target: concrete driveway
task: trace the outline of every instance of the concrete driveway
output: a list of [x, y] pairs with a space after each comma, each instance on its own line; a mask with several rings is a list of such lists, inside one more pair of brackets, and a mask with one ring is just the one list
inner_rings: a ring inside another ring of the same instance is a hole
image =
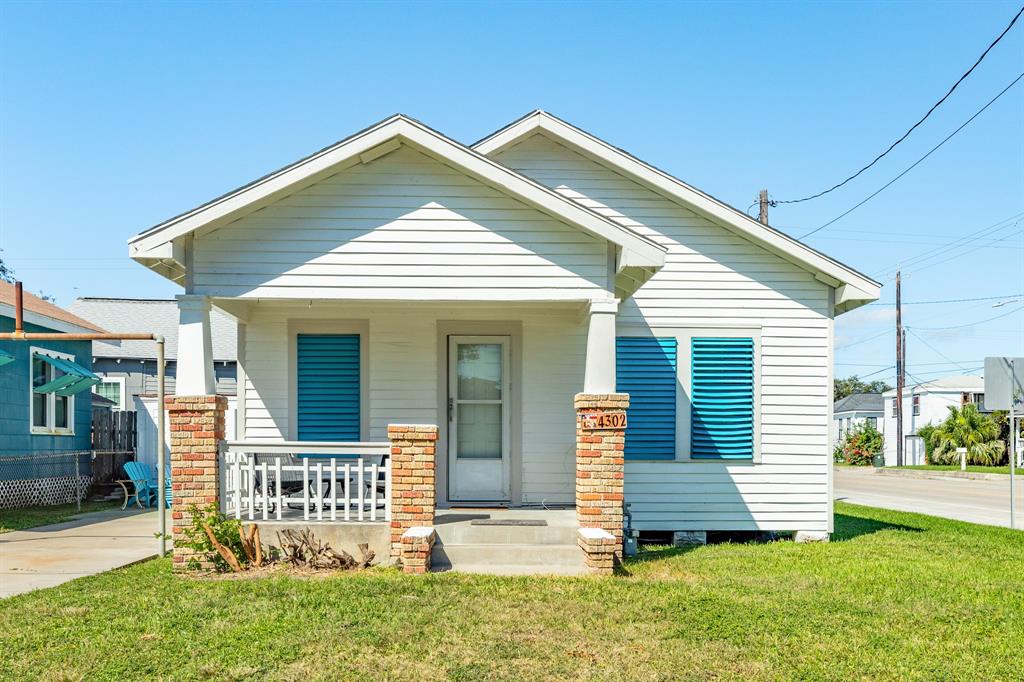
[[0, 535], [0, 597], [6, 597], [37, 589], [54, 586], [83, 576], [96, 574], [143, 560], [156, 555], [158, 542], [154, 535], [157, 530], [157, 511], [146, 512], [113, 510], [85, 514], [73, 521], [8, 533]]
[[[947, 478], [919, 479], [875, 474], [871, 468], [856, 468], [836, 467], [834, 475], [834, 496], [838, 500], [901, 511], [913, 512], [976, 523], [1009, 527], [1009, 510], [1010, 485], [1008, 475], [1005, 481], [976, 480]], [[1017, 479], [1017, 529], [1024, 528], [1024, 500], [1021, 493], [1023, 480]]]

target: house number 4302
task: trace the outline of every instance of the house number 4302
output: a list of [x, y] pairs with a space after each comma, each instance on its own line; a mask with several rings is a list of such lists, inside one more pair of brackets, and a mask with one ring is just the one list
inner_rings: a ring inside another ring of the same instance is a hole
[[586, 413], [582, 415], [581, 422], [581, 429], [586, 430], [615, 429], [622, 429], [627, 426], [626, 412], [606, 412], [604, 413]]

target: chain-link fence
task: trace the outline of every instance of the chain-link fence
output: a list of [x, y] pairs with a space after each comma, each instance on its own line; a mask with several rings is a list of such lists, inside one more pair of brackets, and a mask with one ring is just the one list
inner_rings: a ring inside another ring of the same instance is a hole
[[92, 482], [92, 451], [70, 451], [66, 452], [41, 453], [26, 455], [0, 455], [0, 508], [49, 505], [78, 502], [79, 506]]

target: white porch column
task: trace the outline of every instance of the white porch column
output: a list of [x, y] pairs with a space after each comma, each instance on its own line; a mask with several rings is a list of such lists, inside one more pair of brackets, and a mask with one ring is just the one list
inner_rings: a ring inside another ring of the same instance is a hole
[[212, 342], [210, 320], [211, 303], [208, 296], [187, 294], [177, 296], [179, 312], [179, 325], [177, 351], [175, 396], [207, 396], [216, 394], [216, 389], [212, 351]]
[[590, 302], [584, 385], [583, 392], [587, 394], [606, 394], [615, 393], [616, 387], [616, 315], [619, 302], [617, 298], [606, 300], [594, 300]]

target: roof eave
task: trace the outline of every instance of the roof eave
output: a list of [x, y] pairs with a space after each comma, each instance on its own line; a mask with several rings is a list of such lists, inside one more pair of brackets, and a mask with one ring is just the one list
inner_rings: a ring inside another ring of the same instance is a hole
[[[831, 285], [837, 288], [835, 314], [842, 314], [880, 298], [881, 283], [835, 260], [798, 240], [753, 219], [734, 208], [690, 186], [665, 172], [542, 110], [535, 110], [473, 145], [474, 149], [486, 155], [493, 155], [534, 134], [544, 134], [561, 143], [565, 143], [598, 162], [609, 166], [672, 200], [681, 203], [712, 221], [736, 232], [804, 269], [832, 280]], [[848, 289], [839, 292], [843, 285], [849, 285]]]
[[456, 142], [420, 123], [404, 116], [396, 115], [334, 145], [144, 232], [129, 240], [129, 256], [168, 277], [185, 273], [185, 259], [174, 240], [201, 229], [214, 229], [323, 177], [358, 163], [368, 163], [402, 145], [407, 144], [461, 168], [464, 172], [507, 192], [546, 213], [614, 243], [631, 253], [647, 267], [659, 268], [664, 262], [665, 248], [655, 242]]

